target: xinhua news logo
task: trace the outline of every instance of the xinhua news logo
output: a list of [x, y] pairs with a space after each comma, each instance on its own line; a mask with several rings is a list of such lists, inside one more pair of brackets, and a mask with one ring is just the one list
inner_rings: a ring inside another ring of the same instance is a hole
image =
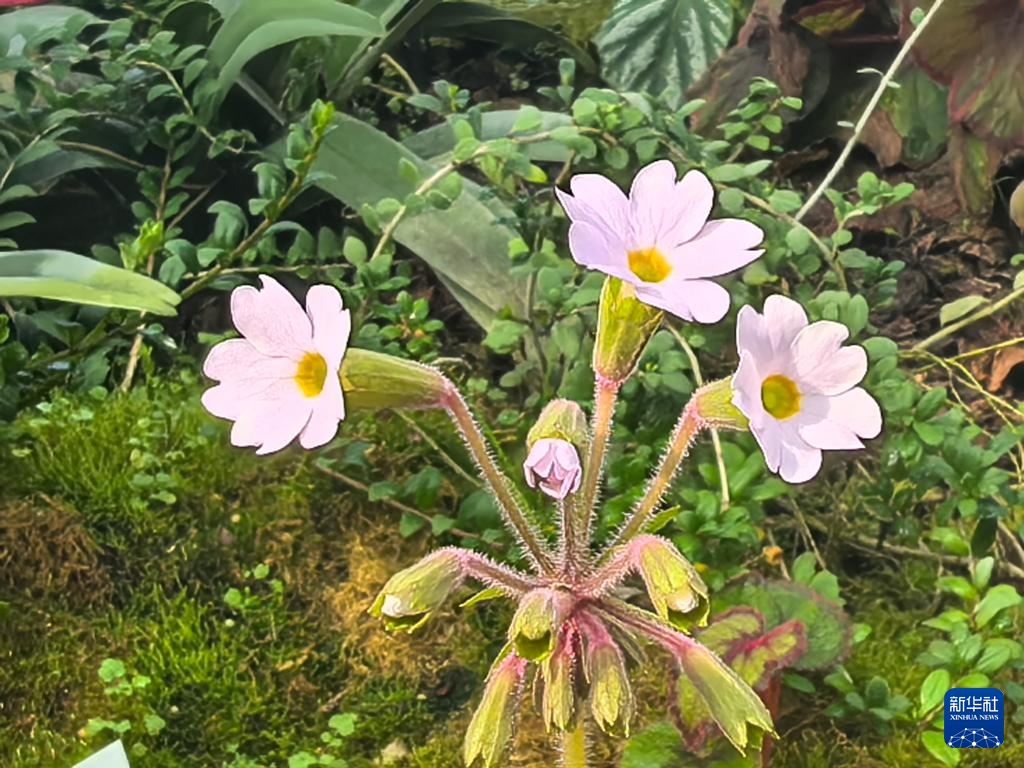
[[954, 748], [996, 748], [1004, 743], [1004, 697], [1001, 690], [994, 688], [952, 688], [945, 695], [944, 738], [947, 745]]

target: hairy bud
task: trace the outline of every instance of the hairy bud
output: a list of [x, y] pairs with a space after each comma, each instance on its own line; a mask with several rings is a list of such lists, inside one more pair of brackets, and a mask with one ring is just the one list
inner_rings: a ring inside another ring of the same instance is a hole
[[747, 431], [749, 427], [749, 422], [746, 416], [733, 404], [733, 393], [732, 378], [711, 382], [701, 388], [694, 394], [693, 399], [698, 414], [705, 424], [716, 429], [724, 429], [738, 431]]
[[570, 594], [562, 590], [551, 588], [540, 588], [527, 593], [522, 599], [509, 627], [509, 640], [517, 655], [530, 661], [539, 662], [548, 658], [554, 650], [560, 629], [571, 611], [573, 600]]
[[629, 735], [629, 725], [634, 711], [634, 699], [627, 672], [623, 653], [604, 628], [602, 632], [588, 642], [586, 654], [586, 670], [590, 685], [590, 707], [595, 722], [605, 733], [625, 736]]
[[544, 685], [542, 708], [547, 729], [554, 727], [562, 731], [569, 730], [574, 720], [576, 709], [576, 698], [575, 689], [577, 660], [575, 646], [576, 632], [567, 624], [561, 632], [559, 641], [552, 655], [542, 663], [541, 668]]
[[466, 733], [463, 749], [464, 762], [470, 768], [478, 765], [484, 768], [492, 768], [498, 765], [512, 734], [514, 715], [527, 665], [526, 661], [509, 652], [507, 647], [492, 666], [480, 705], [475, 711]]
[[458, 551], [454, 547], [433, 552], [414, 565], [392, 576], [376, 598], [369, 611], [373, 615], [384, 620], [387, 630], [412, 632], [426, 622], [432, 612], [439, 608], [449, 596], [460, 584], [463, 578], [463, 571]]
[[682, 556], [670, 541], [651, 535], [637, 538], [631, 545], [634, 566], [644, 580], [648, 593], [657, 613], [666, 621], [678, 629], [685, 630], [695, 625], [706, 625], [709, 611], [708, 589], [691, 563]]
[[598, 376], [610, 382], [621, 383], [631, 376], [648, 342], [661, 323], [664, 312], [638, 300], [633, 285], [609, 276], [605, 281], [600, 300], [597, 331], [593, 355], [593, 367]]
[[349, 349], [342, 362], [339, 373], [347, 407], [351, 409], [377, 410], [382, 409], [421, 409], [442, 407], [451, 387], [449, 382], [437, 369], [408, 360], [362, 349]]

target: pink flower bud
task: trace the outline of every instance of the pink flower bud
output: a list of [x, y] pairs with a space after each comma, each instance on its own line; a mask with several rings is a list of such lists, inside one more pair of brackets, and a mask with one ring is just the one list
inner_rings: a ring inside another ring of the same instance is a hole
[[492, 768], [498, 765], [512, 735], [513, 721], [528, 663], [514, 654], [503, 652], [494, 663], [490, 672], [481, 702], [474, 714], [466, 733], [463, 749], [463, 756], [466, 766]]
[[555, 438], [545, 438], [536, 441], [531, 449], [523, 466], [528, 485], [532, 488], [539, 486], [545, 494], [560, 500], [579, 489], [582, 476], [582, 469], [578, 453], [575, 447], [567, 441]]
[[542, 662], [552, 654], [562, 626], [572, 611], [574, 600], [570, 593], [564, 590], [552, 588], [538, 588], [526, 594], [520, 602], [519, 606], [510, 624], [508, 632], [509, 642], [517, 655], [530, 661]]

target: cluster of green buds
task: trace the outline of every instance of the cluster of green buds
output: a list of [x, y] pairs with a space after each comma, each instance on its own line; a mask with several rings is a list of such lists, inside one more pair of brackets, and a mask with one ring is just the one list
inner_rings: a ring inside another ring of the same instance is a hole
[[[664, 316], [637, 300], [629, 284], [609, 277], [602, 295], [593, 364], [596, 375], [595, 415], [590, 424], [579, 405], [566, 399], [549, 402], [528, 435], [523, 479], [557, 503], [559, 511], [558, 541], [548, 541], [527, 520], [520, 492], [492, 463], [471, 418], [460, 410], [461, 400], [452, 389], [441, 398], [461, 428], [531, 567], [528, 571], [500, 565], [476, 553], [455, 548], [442, 549], [389, 579], [370, 609], [390, 630], [413, 631], [466, 582], [497, 590], [517, 603], [507, 634], [507, 642], [488, 674], [483, 696], [466, 733], [463, 756], [468, 766], [499, 767], [512, 736], [520, 701], [532, 684], [541, 687], [540, 708], [548, 731], [564, 734], [566, 765], [583, 765], [583, 753], [573, 749], [588, 722], [605, 732], [620, 737], [628, 735], [635, 707], [629, 669], [643, 663], [642, 645], [652, 642], [671, 652], [677, 697], [681, 703], [696, 692], [724, 733], [740, 751], [774, 727], [762, 700], [710, 651], [690, 636], [692, 628], [707, 625], [709, 593], [696, 568], [666, 539], [643, 532], [697, 432], [707, 427], [745, 429], [746, 419], [732, 404], [728, 380], [702, 387], [682, 411], [677, 428], [644, 497], [611, 541], [598, 545], [591, 533], [598, 506], [597, 495], [615, 398], [621, 385], [632, 375], [643, 350]], [[646, 607], [620, 598], [622, 584], [633, 577], [646, 588]]]

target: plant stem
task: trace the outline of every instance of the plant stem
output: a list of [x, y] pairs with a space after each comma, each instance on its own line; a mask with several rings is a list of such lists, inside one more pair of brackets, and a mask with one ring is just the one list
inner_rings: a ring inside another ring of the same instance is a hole
[[697, 412], [696, 400], [691, 400], [683, 410], [673, 432], [667, 449], [655, 474], [649, 482], [644, 495], [629, 518], [606, 549], [602, 561], [614, 550], [642, 531], [648, 523], [650, 516], [669, 487], [681, 462], [697, 434], [706, 425]]
[[854, 128], [853, 133], [830, 171], [796, 214], [795, 219], [800, 222], [830, 187], [843, 169], [871, 116], [912, 47], [943, 5], [944, 0], [936, 0], [920, 23], [908, 37], [885, 73]]
[[591, 428], [591, 442], [584, 475], [584, 483], [578, 507], [581, 518], [580, 535], [583, 540], [589, 542], [591, 525], [594, 516], [598, 489], [602, 474], [608, 441], [610, 436], [614, 408], [620, 384], [599, 377], [596, 383], [594, 411]]
[[587, 746], [585, 722], [581, 719], [579, 724], [573, 731], [566, 731], [563, 735], [563, 768], [587, 768]]
[[532, 562], [543, 572], [549, 574], [553, 572], [553, 564], [550, 554], [541, 542], [540, 536], [527, 519], [508, 479], [495, 464], [486, 441], [461, 394], [452, 386], [444, 401], [444, 406], [461, 432], [469, 450], [510, 526], [523, 546]]
[[1007, 306], [1017, 299], [1024, 295], [1024, 285], [1011, 291], [1001, 299], [982, 307], [976, 311], [961, 319], [948, 325], [910, 348], [915, 351], [925, 350], [959, 330], [977, 321], [990, 316]]

